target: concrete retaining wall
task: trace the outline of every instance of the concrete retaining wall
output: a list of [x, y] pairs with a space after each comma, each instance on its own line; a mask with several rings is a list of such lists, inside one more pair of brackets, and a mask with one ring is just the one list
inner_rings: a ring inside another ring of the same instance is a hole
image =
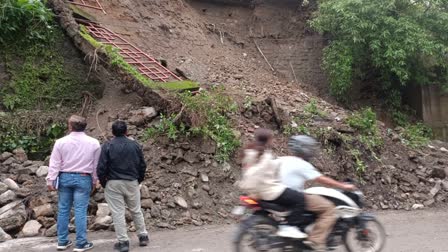
[[442, 91], [440, 87], [434, 86], [425, 86], [421, 88], [421, 110], [423, 121], [432, 127], [434, 131], [436, 138], [448, 141], [448, 93]]

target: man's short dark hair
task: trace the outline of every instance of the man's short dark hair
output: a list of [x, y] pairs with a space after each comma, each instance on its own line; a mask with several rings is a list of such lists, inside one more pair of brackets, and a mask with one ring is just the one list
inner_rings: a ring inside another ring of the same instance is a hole
[[115, 121], [112, 126], [112, 131], [113, 135], [117, 137], [124, 136], [126, 134], [127, 130], [127, 126], [125, 122], [123, 121], [117, 120], [119, 121]]
[[85, 131], [87, 124], [86, 118], [76, 115], [72, 115], [69, 119], [68, 123], [69, 123], [71, 127], [71, 131], [77, 132], [81, 132]]

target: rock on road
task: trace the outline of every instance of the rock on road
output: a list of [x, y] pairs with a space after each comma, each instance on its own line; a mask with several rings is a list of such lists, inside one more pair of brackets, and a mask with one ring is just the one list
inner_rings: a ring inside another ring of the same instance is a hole
[[[376, 213], [379, 219], [384, 225], [388, 234], [386, 248], [382, 251], [389, 252], [448, 252], [448, 209], [439, 209], [435, 210], [424, 210], [407, 212], [401, 211], [389, 211]], [[132, 234], [133, 243], [131, 251], [136, 252], [150, 251], [159, 252], [232, 252], [231, 239], [236, 226], [234, 225], [226, 225], [222, 226], [210, 226], [198, 228], [181, 229], [173, 231], [163, 231], [151, 233], [151, 243], [149, 247], [143, 248], [138, 248], [135, 234]], [[3, 252], [40, 252], [55, 252], [55, 238], [27, 238], [8, 241], [0, 244], [0, 251]], [[89, 236], [93, 241], [96, 247], [90, 251], [104, 252], [113, 251], [112, 247], [114, 242], [114, 234], [109, 232], [98, 232], [94, 233], [90, 233]]]

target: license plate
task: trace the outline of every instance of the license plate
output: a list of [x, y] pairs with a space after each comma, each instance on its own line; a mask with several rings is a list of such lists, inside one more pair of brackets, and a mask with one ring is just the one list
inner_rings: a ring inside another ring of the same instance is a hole
[[232, 214], [237, 215], [243, 215], [245, 212], [246, 207], [242, 206], [237, 206], [233, 208], [232, 213]]

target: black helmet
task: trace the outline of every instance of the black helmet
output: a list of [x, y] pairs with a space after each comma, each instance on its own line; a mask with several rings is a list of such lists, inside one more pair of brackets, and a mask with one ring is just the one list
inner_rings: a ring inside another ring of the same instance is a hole
[[296, 135], [298, 136], [293, 136], [289, 139], [288, 143], [288, 147], [291, 152], [295, 155], [307, 160], [311, 159], [319, 148], [319, 143], [313, 138], [309, 136], [303, 135]]

